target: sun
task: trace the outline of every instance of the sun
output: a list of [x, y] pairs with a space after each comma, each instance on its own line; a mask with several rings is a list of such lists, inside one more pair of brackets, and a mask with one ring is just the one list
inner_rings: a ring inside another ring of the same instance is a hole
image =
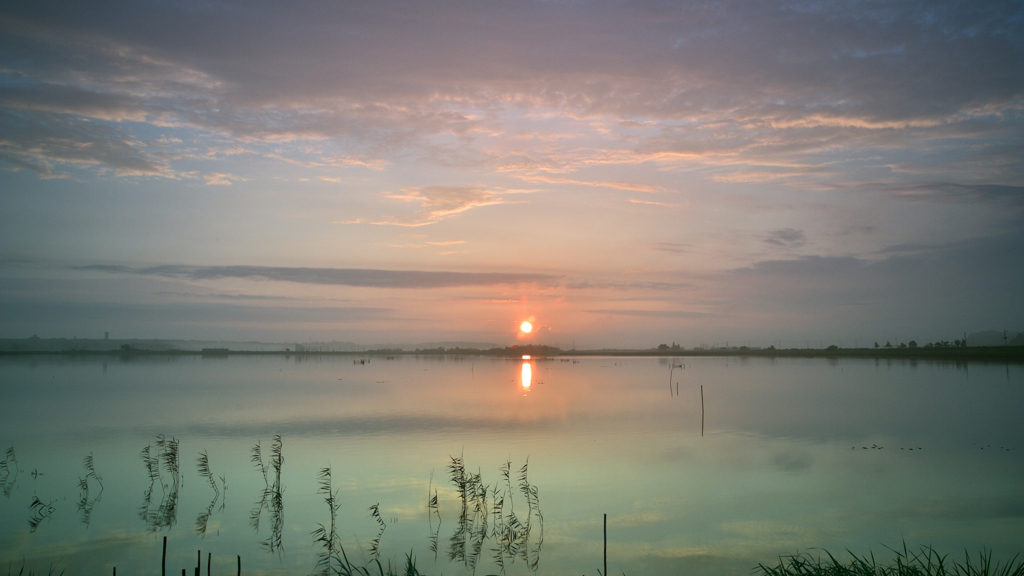
[[531, 322], [527, 321], [523, 321], [521, 325], [520, 326], [520, 330], [524, 333], [528, 333], [532, 332], [533, 328]]

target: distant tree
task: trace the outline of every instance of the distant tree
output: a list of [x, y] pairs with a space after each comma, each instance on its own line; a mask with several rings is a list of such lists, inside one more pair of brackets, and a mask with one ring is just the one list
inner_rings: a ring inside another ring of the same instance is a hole
[[899, 346], [900, 349], [905, 349], [907, 348], [907, 344], [905, 343], [900, 343]]
[[885, 348], [889, 349], [893, 348], [893, 345], [888, 341], [886, 341]]
[[827, 347], [826, 350], [830, 351], [834, 351], [839, 349], [839, 347], [838, 346], [833, 344]]
[[768, 350], [774, 350], [776, 349], [774, 345], [770, 345], [768, 348]]
[[961, 347], [961, 340], [958, 339], [954, 341], [954, 346], [957, 347]]
[[880, 347], [878, 341], [874, 342], [874, 348], [877, 349]]
[[915, 340], [911, 340], [908, 344], [909, 347], [912, 348], [917, 348], [917, 343]]
[[658, 350], [661, 351], [665, 351], [669, 350], [669, 346], [668, 345], [663, 343], [658, 346]]

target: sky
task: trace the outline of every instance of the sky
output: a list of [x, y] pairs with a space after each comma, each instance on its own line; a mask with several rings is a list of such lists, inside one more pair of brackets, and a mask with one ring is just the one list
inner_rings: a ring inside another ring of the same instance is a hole
[[[1024, 7], [1020, 2], [730, 1], [244, 1], [22, 2], [0, 3], [0, 337], [91, 337], [349, 341], [363, 344], [440, 341], [539, 343], [578, 348], [648, 348], [664, 343], [768, 346], [864, 345], [870, 341], [951, 340], [976, 330], [1024, 330]], [[530, 317], [537, 330], [519, 334], [519, 322]]]

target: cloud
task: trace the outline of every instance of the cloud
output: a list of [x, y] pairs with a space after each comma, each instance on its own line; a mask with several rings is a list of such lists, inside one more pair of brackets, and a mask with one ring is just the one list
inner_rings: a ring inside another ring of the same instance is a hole
[[659, 242], [653, 245], [655, 250], [677, 253], [690, 253], [694, 252], [694, 245], [686, 243]]
[[[893, 329], [912, 324], [920, 331], [936, 334], [917, 338], [936, 337], [951, 326], [964, 326], [961, 330], [988, 329], [984, 327], [1004, 325], [1008, 318], [1021, 318], [1018, 294], [1024, 289], [1024, 256], [1019, 249], [1024, 237], [1019, 229], [1007, 233], [930, 246], [919, 243], [893, 247], [872, 259], [843, 256], [807, 256], [791, 259], [767, 260], [727, 272], [713, 280], [716, 290], [716, 304], [738, 315], [753, 314], [771, 315], [797, 325], [802, 317], [818, 332], [825, 318], [839, 330], [855, 331], [864, 325], [875, 330]], [[865, 315], [863, 307], [870, 304], [873, 312]]]
[[978, 202], [998, 204], [1015, 208], [1024, 208], [1024, 186], [1016, 185], [984, 184], [973, 184], [950, 182], [932, 182], [909, 186], [885, 186], [879, 188], [884, 192], [912, 200], [966, 203], [974, 203]]
[[700, 318], [709, 316], [709, 314], [704, 312], [681, 311], [675, 310], [654, 310], [632, 309], [590, 309], [584, 311], [593, 314], [599, 314], [653, 318]]
[[627, 191], [652, 193], [667, 192], [668, 190], [663, 187], [640, 183], [616, 181], [593, 181], [537, 174], [532, 174], [528, 175], [520, 175], [519, 178], [525, 181], [532, 182], [541, 182], [553, 184], [565, 184], [615, 189]]
[[[808, 10], [789, 0], [767, 1], [754, 8], [738, 0], [706, 4], [619, 3], [599, 0], [585, 3], [464, 4], [445, 1], [402, 9], [344, 3], [307, 4], [300, 11], [273, 4], [146, 5], [143, 19], [114, 2], [95, 2], [87, 9], [44, 0], [5, 6], [0, 15], [3, 86], [0, 107], [35, 114], [65, 114], [109, 123], [188, 127], [250, 143], [329, 142], [307, 165], [380, 168], [412, 157], [443, 165], [517, 165], [556, 169], [610, 161], [646, 162], [716, 168], [713, 177], [725, 181], [788, 181], [859, 173], [873, 165], [868, 150], [888, 157], [879, 164], [942, 173], [950, 165], [972, 165], [996, 185], [1020, 180], [1020, 116], [1024, 79], [1021, 73], [1023, 24], [1013, 3], [819, 4]], [[650, 192], [663, 190], [652, 184], [573, 177], [560, 182]], [[960, 162], [950, 162], [949, 140], [959, 138], [979, 145], [959, 148]], [[547, 148], [513, 149], [512, 144], [525, 132]], [[90, 159], [120, 168], [116, 155], [94, 155]], [[55, 150], [51, 162], [69, 162], [68, 153]], [[300, 161], [290, 150], [277, 156], [285, 161]], [[894, 163], [892, 149], [912, 152]], [[159, 173], [145, 164], [133, 173]]]
[[241, 179], [240, 177], [230, 174], [217, 172], [219, 173], [214, 173], [204, 174], [203, 177], [206, 181], [206, 185], [227, 186], [233, 185], [231, 181]]
[[24, 327], [39, 326], [60, 334], [67, 327], [126, 322], [136, 329], [146, 325], [177, 329], [218, 324], [254, 326], [274, 324], [280, 326], [304, 324], [324, 324], [366, 322], [380, 322], [394, 319], [393, 310], [388, 308], [351, 306], [317, 307], [250, 305], [219, 303], [188, 303], [154, 304], [87, 302], [21, 302], [0, 301], [0, 319], [13, 326]]
[[803, 231], [790, 228], [783, 228], [772, 232], [763, 241], [767, 244], [777, 247], [788, 249], [794, 249], [802, 247], [806, 244], [806, 239]]
[[633, 199], [635, 198], [630, 198], [629, 201], [631, 203], [649, 205], [659, 206], [664, 207], [677, 207], [680, 205], [676, 204], [666, 203], [652, 201]]
[[111, 169], [119, 175], [138, 175], [171, 176], [168, 163], [149, 152], [131, 134], [117, 126], [101, 122], [95, 122], [76, 116], [43, 112], [16, 112], [0, 108], [0, 125], [3, 129], [0, 139], [0, 159], [13, 167], [29, 169], [43, 177], [65, 176], [59, 171], [62, 166], [103, 170]]
[[480, 188], [462, 187], [436, 187], [415, 188], [404, 188], [401, 193], [390, 194], [389, 198], [418, 203], [421, 207], [414, 216], [370, 222], [377, 225], [389, 225], [415, 227], [433, 224], [445, 218], [476, 208], [506, 203], [496, 192]]
[[480, 273], [433, 271], [323, 268], [244, 266], [199, 266], [169, 265], [138, 268], [116, 265], [88, 265], [74, 267], [78, 270], [125, 274], [157, 276], [195, 280], [214, 280], [230, 278], [252, 279], [310, 284], [403, 289], [425, 289], [478, 286], [535, 284], [551, 284], [557, 282], [558, 277], [546, 274], [522, 273]]
[[564, 287], [575, 290], [590, 290], [594, 289], [601, 290], [605, 289], [618, 290], [647, 290], [672, 291], [692, 287], [691, 283], [681, 282], [655, 281], [633, 281], [627, 282], [581, 279], [568, 281], [564, 283]]

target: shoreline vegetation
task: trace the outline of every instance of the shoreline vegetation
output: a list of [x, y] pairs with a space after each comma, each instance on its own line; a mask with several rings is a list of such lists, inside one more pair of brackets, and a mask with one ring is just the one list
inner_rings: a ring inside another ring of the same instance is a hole
[[676, 346], [641, 349], [564, 350], [556, 347], [543, 345], [527, 345], [485, 349], [453, 347], [449, 348], [442, 347], [412, 350], [383, 348], [360, 351], [345, 351], [308, 348], [277, 350], [235, 350], [227, 348], [206, 348], [195, 350], [173, 348], [165, 349], [151, 349], [143, 345], [123, 344], [116, 348], [102, 349], [77, 348], [72, 345], [62, 349], [41, 349], [28, 346], [6, 347], [0, 350], [0, 356], [95, 356], [99, 357], [182, 356], [222, 357], [233, 356], [268, 356], [299, 357], [336, 356], [361, 358], [385, 356], [388, 360], [401, 356], [448, 356], [517, 358], [527, 354], [536, 359], [606, 356], [620, 357], [727, 357], [798, 358], [846, 358], [957, 361], [1024, 362], [1024, 346], [968, 346], [936, 345], [866, 348], [843, 348], [833, 345], [823, 348], [753, 348], [744, 346], [688, 349]]

